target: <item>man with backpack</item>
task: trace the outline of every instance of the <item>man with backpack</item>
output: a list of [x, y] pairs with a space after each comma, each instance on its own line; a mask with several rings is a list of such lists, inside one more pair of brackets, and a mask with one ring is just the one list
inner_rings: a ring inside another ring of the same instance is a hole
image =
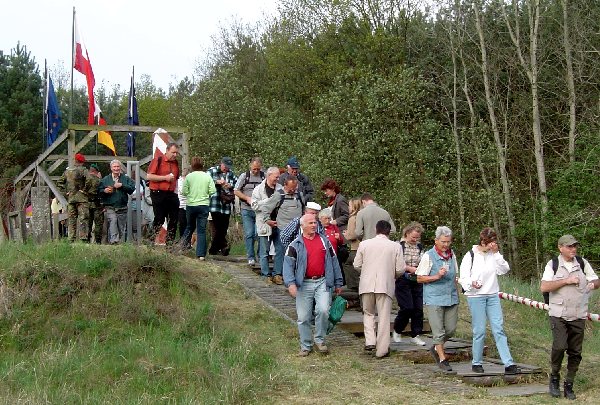
[[234, 188], [234, 194], [239, 198], [241, 207], [241, 214], [244, 233], [245, 246], [249, 265], [254, 267], [256, 258], [255, 249], [255, 244], [258, 240], [256, 230], [256, 215], [251, 206], [253, 190], [265, 179], [265, 175], [262, 169], [262, 160], [258, 157], [254, 157], [250, 162], [249, 170], [247, 172], [240, 174]]
[[563, 235], [558, 241], [559, 256], [549, 261], [545, 267], [540, 288], [543, 293], [549, 293], [549, 310], [550, 322], [553, 338], [551, 354], [551, 374], [549, 384], [549, 394], [553, 397], [560, 397], [560, 371], [565, 350], [568, 356], [567, 367], [567, 372], [564, 382], [564, 397], [571, 400], [577, 399], [572, 386], [582, 357], [581, 355], [587, 314], [590, 291], [600, 287], [600, 281], [588, 261], [578, 256], [577, 251], [579, 243], [572, 235]]

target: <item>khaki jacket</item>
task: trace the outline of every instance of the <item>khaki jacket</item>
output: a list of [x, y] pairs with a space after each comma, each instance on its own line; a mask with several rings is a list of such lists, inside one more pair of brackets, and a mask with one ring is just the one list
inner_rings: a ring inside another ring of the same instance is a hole
[[359, 294], [370, 293], [384, 293], [392, 298], [394, 297], [395, 279], [401, 276], [405, 271], [405, 263], [400, 243], [391, 241], [385, 235], [378, 235], [373, 238], [361, 242], [354, 260], [353, 265], [360, 273]]

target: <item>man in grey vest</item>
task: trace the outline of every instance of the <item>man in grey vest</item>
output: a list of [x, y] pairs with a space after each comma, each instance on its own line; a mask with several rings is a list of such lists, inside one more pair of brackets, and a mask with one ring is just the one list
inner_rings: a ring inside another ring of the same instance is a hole
[[251, 206], [252, 200], [252, 195], [254, 188], [264, 180], [265, 176], [261, 169], [262, 167], [262, 160], [258, 157], [253, 157], [250, 162], [249, 171], [240, 174], [237, 182], [234, 188], [234, 194], [240, 199], [242, 221], [244, 232], [244, 239], [248, 262], [249, 266], [254, 266], [256, 257], [255, 250], [255, 242], [258, 241], [256, 229], [256, 216], [254, 211]]
[[573, 390], [573, 384], [575, 376], [582, 358], [581, 354], [587, 315], [589, 295], [591, 291], [600, 287], [600, 281], [588, 261], [577, 256], [578, 241], [571, 235], [563, 235], [558, 241], [559, 257], [548, 262], [544, 270], [540, 287], [542, 292], [549, 292], [549, 312], [553, 341], [551, 353], [551, 374], [549, 384], [549, 392], [552, 397], [560, 397], [560, 371], [565, 350], [568, 356], [567, 371], [564, 383], [564, 397], [572, 400], [577, 399]]

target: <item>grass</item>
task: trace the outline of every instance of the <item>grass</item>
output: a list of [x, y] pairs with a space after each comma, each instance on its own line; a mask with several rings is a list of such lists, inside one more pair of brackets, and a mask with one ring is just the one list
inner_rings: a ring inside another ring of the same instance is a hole
[[[554, 403], [549, 397], [542, 395], [526, 398], [492, 399], [482, 389], [467, 397], [448, 395], [407, 383], [402, 376], [392, 376], [376, 371], [374, 360], [350, 347], [332, 347], [332, 355], [299, 358], [296, 326], [286, 322], [249, 296], [214, 264], [183, 257], [174, 257], [164, 252], [125, 245], [116, 247], [61, 243], [44, 245], [0, 244], [0, 281], [0, 403], [135, 404], [173, 403], [280, 404], [346, 403], [350, 404], [383, 403], [480, 403], [491, 399], [501, 403]], [[547, 370], [551, 338], [545, 313], [515, 303], [503, 301], [506, 329], [513, 357], [519, 362], [542, 365]], [[600, 341], [594, 325], [587, 332], [582, 363], [576, 386], [580, 402], [594, 402], [599, 393], [600, 373], [597, 356]], [[505, 277], [501, 279], [503, 290], [532, 298], [538, 287]], [[466, 305], [461, 305], [458, 336], [470, 339], [470, 318]], [[395, 356], [391, 361], [410, 363]], [[488, 340], [493, 355], [493, 341]]]

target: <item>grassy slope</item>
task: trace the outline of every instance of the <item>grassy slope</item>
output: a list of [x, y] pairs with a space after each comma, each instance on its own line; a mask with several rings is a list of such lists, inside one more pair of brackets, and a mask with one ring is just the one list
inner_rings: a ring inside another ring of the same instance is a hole
[[[334, 353], [327, 357], [312, 355], [305, 359], [297, 358], [297, 329], [248, 296], [214, 265], [129, 246], [110, 247], [54, 243], [41, 246], [11, 244], [0, 246], [2, 288], [0, 292], [0, 397], [3, 403], [208, 403], [296, 403], [300, 404], [325, 403], [479, 403], [483, 400], [477, 394], [472, 398], [442, 395], [407, 384], [400, 376], [392, 378], [372, 370], [373, 360], [348, 348], [332, 347]], [[528, 363], [547, 364], [550, 336], [544, 314], [511, 302], [504, 305], [508, 335], [515, 360]], [[591, 330], [587, 337], [579, 384], [580, 398], [591, 402], [599, 392], [594, 388], [600, 380], [596, 364], [599, 335]], [[469, 339], [469, 317], [462, 305], [460, 334]], [[549, 398], [538, 396], [504, 401], [518, 403], [551, 403]], [[525, 285], [505, 282], [505, 290], [526, 295]]]

